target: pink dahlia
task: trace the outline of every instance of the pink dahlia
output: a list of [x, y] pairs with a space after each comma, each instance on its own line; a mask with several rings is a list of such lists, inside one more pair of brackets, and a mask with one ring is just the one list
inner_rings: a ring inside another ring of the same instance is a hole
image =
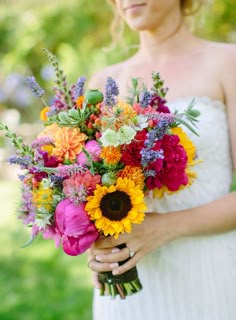
[[84, 203], [79, 206], [75, 206], [69, 199], [63, 199], [57, 206], [55, 212], [55, 218], [56, 226], [61, 236], [61, 241], [64, 252], [69, 255], [74, 256], [81, 254], [87, 250], [95, 242], [99, 235], [99, 234], [94, 224], [90, 220], [87, 213], [84, 209]]
[[[98, 142], [94, 140], [90, 140], [85, 144], [84, 149], [90, 154], [92, 161], [98, 161], [101, 151], [101, 147], [98, 143]], [[82, 151], [78, 154], [77, 159], [77, 163], [83, 165], [89, 165], [89, 161], [88, 161], [87, 157], [83, 151]]]

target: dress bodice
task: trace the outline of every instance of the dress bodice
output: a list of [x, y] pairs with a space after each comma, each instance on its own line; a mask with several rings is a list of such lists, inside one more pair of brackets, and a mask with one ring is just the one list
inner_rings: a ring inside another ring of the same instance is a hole
[[[110, 298], [99, 297], [98, 292], [95, 293], [94, 312], [95, 320], [118, 320], [141, 319], [154, 320], [158, 319], [165, 320], [220, 320], [224, 319], [231, 320], [236, 320], [235, 302], [236, 298], [236, 259], [235, 255], [236, 249], [236, 230], [221, 234], [179, 238], [162, 246], [142, 259], [138, 265], [139, 276], [143, 285], [143, 290], [139, 293], [130, 297], [124, 301], [116, 300], [111, 302]], [[153, 199], [151, 195], [146, 199], [149, 211], [164, 213], [197, 206], [210, 202], [228, 193], [232, 177], [232, 168], [226, 111], [223, 103], [206, 98], [196, 97], [194, 107], [201, 112], [198, 124], [199, 137], [186, 130], [197, 148], [198, 157], [202, 162], [193, 167], [198, 176], [190, 187], [171, 195], [166, 195], [160, 199]], [[183, 112], [192, 101], [193, 96], [168, 103], [172, 112], [176, 109]]]
[[227, 193], [230, 187], [232, 176], [231, 152], [230, 147], [227, 119], [226, 108], [223, 102], [213, 100], [207, 97], [189, 97], [178, 99], [167, 104], [172, 112], [176, 110], [183, 112], [194, 99], [194, 109], [200, 110], [200, 115], [197, 124], [197, 131], [199, 136], [195, 135], [185, 127], [183, 128], [195, 145], [197, 150], [197, 158], [202, 161], [194, 166], [193, 171], [197, 172], [197, 177], [191, 186], [175, 194], [169, 195], [165, 195], [162, 199], [154, 200], [148, 199], [148, 204], [149, 210], [155, 211], [162, 213], [193, 207], [209, 202]]

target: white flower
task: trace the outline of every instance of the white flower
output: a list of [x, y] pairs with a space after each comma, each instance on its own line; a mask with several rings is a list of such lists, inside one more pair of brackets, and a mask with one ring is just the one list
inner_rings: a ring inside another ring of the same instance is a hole
[[130, 144], [131, 142], [134, 138], [136, 134], [136, 130], [129, 126], [125, 125], [119, 129], [117, 133], [117, 137], [120, 143], [118, 144]]
[[102, 146], [113, 146], [115, 147], [119, 145], [120, 144], [119, 141], [117, 134], [115, 131], [109, 128], [103, 132], [101, 137], [100, 140], [102, 144]]
[[137, 131], [141, 131], [143, 129], [148, 127], [148, 117], [144, 115], [141, 115], [141, 114], [137, 116], [137, 126], [136, 124], [135, 128]]
[[50, 214], [37, 214], [35, 221], [35, 224], [39, 227], [40, 231], [41, 229], [45, 229], [46, 226], [51, 224], [50, 221], [50, 219], [52, 215]]

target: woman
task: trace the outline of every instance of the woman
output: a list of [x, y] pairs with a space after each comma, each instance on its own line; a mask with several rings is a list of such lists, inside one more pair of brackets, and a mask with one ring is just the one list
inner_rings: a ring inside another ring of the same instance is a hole
[[[192, 136], [202, 163], [196, 166], [198, 177], [190, 188], [184, 190], [175, 195], [167, 196], [160, 200], [147, 199], [149, 212], [141, 225], [135, 225], [131, 234], [123, 234], [116, 240], [111, 237], [98, 240], [89, 252], [89, 266], [94, 272], [111, 271], [116, 275], [121, 274], [138, 264], [139, 275], [144, 289], [123, 301], [118, 299], [111, 301], [111, 297], [100, 297], [99, 292], [95, 292], [94, 309], [94, 320], [115, 320], [145, 319], [176, 320], [236, 320], [236, 192], [229, 192], [233, 171], [236, 167], [236, 91], [234, 87], [236, 80], [236, 45], [209, 42], [194, 36], [185, 28], [183, 12], [190, 1], [170, 0], [114, 0], [115, 7], [120, 16], [131, 28], [139, 33], [140, 45], [136, 54], [124, 62], [106, 68], [95, 75], [91, 82], [91, 87], [103, 87], [107, 77], [111, 76], [117, 81], [122, 96], [126, 96], [131, 77], [141, 77], [150, 88], [152, 71], [158, 71], [169, 89], [167, 99], [171, 110], [184, 110], [195, 97], [195, 107], [201, 111], [198, 128], [200, 137]], [[135, 254], [124, 264], [120, 267], [117, 262], [125, 260], [130, 256], [130, 251]], [[124, 242], [127, 246], [119, 251], [116, 246]], [[99, 287], [98, 280], [95, 285]]]

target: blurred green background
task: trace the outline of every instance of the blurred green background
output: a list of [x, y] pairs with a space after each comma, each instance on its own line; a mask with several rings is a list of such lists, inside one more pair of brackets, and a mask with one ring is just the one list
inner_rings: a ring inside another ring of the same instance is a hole
[[[41, 103], [32, 97], [25, 83], [25, 76], [35, 75], [38, 81], [46, 90], [49, 100], [51, 96], [54, 78], [53, 71], [42, 49], [46, 48], [57, 56], [70, 84], [74, 83], [80, 75], [84, 75], [89, 78], [93, 73], [104, 66], [121, 60], [132, 54], [134, 50], [125, 50], [120, 46], [109, 52], [102, 50], [111, 44], [111, 38], [109, 32], [109, 26], [112, 19], [112, 10], [104, 0], [71, 0], [67, 1], [59, 0], [0, 0], [0, 120], [6, 122], [10, 127], [29, 141], [39, 131], [40, 125], [38, 121]], [[17, 169], [8, 166], [5, 161], [6, 157], [13, 151], [8, 142], [0, 135], [0, 201], [1, 205], [0, 226], [0, 320], [11, 320], [91, 320], [92, 292], [91, 274], [86, 267], [86, 255], [78, 257], [70, 257], [63, 254], [61, 249], [55, 249], [53, 241], [46, 241], [39, 238], [28, 248], [21, 249], [20, 245], [27, 241], [30, 231], [23, 227], [16, 217], [16, 212], [20, 197], [19, 184], [17, 180]], [[196, 34], [211, 40], [229, 42], [236, 42], [236, 0], [216, 0], [208, 2], [189, 24]], [[137, 42], [136, 35], [125, 30], [125, 40], [128, 48], [132, 48]]]

